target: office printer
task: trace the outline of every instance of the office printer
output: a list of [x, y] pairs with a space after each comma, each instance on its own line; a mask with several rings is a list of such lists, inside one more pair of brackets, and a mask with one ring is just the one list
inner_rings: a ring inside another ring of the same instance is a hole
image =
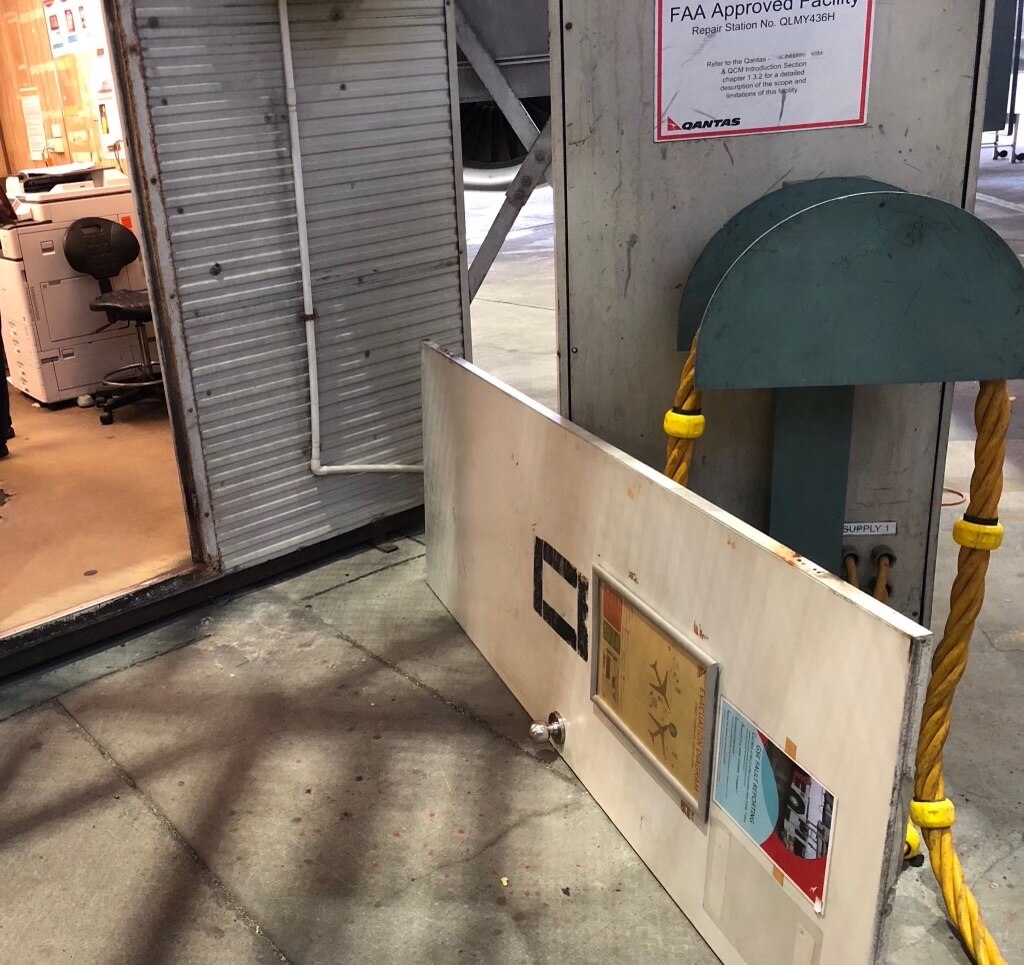
[[[109, 371], [140, 362], [137, 338], [127, 327], [116, 326], [97, 331], [104, 323], [103, 315], [89, 310], [89, 302], [100, 293], [96, 280], [73, 271], [63, 256], [64, 235], [70, 224], [81, 217], [96, 216], [118, 221], [139, 234], [135, 207], [128, 178], [116, 169], [77, 165], [26, 170], [6, 180], [5, 189], [18, 221], [0, 226], [0, 320], [12, 385], [39, 402], [51, 404], [95, 392]], [[139, 259], [112, 281], [115, 289], [147, 288], [142, 263]]]

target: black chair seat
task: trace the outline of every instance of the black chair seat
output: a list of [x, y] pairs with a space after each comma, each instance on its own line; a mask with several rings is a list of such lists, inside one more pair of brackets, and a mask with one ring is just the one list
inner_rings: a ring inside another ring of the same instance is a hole
[[112, 314], [122, 320], [144, 322], [152, 320], [152, 312], [148, 293], [143, 290], [117, 290], [102, 294], [90, 302], [90, 309], [97, 312], [102, 311]]
[[98, 217], [88, 217], [75, 220], [65, 232], [63, 248], [68, 264], [77, 272], [91, 276], [99, 283], [101, 294], [90, 302], [91, 310], [106, 313], [107, 323], [96, 331], [102, 331], [117, 322], [131, 322], [138, 342], [138, 362], [108, 374], [102, 387], [95, 393], [97, 403], [101, 408], [100, 422], [107, 426], [113, 422], [115, 409], [147, 399], [164, 399], [159, 362], [152, 358], [144, 323], [152, 321], [152, 311], [148, 294], [145, 290], [113, 290], [112, 279], [140, 256], [139, 241], [130, 229], [118, 222]]

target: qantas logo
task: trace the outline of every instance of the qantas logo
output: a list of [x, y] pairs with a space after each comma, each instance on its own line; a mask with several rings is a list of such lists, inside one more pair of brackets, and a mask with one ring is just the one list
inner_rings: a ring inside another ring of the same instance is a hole
[[701, 129], [707, 129], [739, 126], [741, 123], [741, 117], [732, 117], [734, 118], [706, 119], [700, 119], [678, 123], [671, 118], [667, 118], [667, 129], [670, 131], [685, 131]]

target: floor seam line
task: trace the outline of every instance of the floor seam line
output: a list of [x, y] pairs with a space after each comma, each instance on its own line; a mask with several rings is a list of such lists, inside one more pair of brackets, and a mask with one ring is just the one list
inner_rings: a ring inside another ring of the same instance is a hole
[[[167, 655], [208, 638], [209, 634], [200, 633], [184, 641], [174, 644], [167, 649], [151, 654], [124, 666], [108, 670], [65, 688], [56, 693], [43, 696], [36, 701], [4, 717], [0, 712], [0, 724], [13, 719], [26, 712], [38, 709], [51, 701], [60, 701], [61, 698], [95, 682], [142, 665], [154, 659]], [[74, 655], [71, 659], [71, 663], [87, 660], [107, 651], [113, 651], [127, 644], [119, 643], [114, 645], [100, 644], [94, 650], [87, 648]], [[143, 629], [139, 633], [150, 632]], [[0, 687], [5, 682], [0, 680]]]
[[563, 775], [552, 769], [547, 763], [528, 751], [514, 739], [498, 730], [489, 722], [475, 713], [466, 705], [452, 700], [419, 678], [395, 664], [315, 614], [313, 616], [317, 621], [337, 637], [386, 668], [394, 672], [413, 685], [429, 695], [512, 748], [519, 754], [545, 767], [551, 775], [573, 787], [579, 787], [579, 781], [573, 776]]
[[205, 881], [234, 914], [247, 930], [268, 946], [281, 965], [295, 965], [263, 927], [248, 911], [237, 896], [233, 894], [191, 843], [149, 795], [137, 783], [125, 767], [118, 762], [57, 696], [52, 700], [57, 710], [67, 718], [83, 737], [114, 771], [122, 781], [141, 801], [197, 869]]
[[480, 296], [474, 301], [479, 301], [494, 304], [500, 304], [518, 308], [523, 307], [541, 311], [555, 313], [558, 309], [544, 305], [537, 305], [528, 303], [516, 302], [485, 296]]
[[[305, 602], [341, 588], [350, 586], [365, 579], [388, 571], [397, 567], [423, 558], [426, 553], [418, 553], [414, 556], [388, 564], [380, 568], [316, 592], [307, 596], [299, 597], [299, 602]], [[287, 597], [278, 587], [274, 587], [283, 597]], [[411, 540], [421, 546], [425, 546], [417, 540]]]
[[[59, 701], [62, 697], [105, 678], [147, 663], [151, 660], [164, 656], [209, 638], [210, 633], [199, 633], [186, 640], [175, 643], [167, 649], [147, 656], [124, 666], [114, 668], [62, 689], [57, 694], [48, 694], [8, 715], [0, 714], [0, 724], [55, 700]], [[300, 604], [340, 588], [348, 586], [374, 575], [380, 574], [409, 562], [421, 559], [425, 556], [425, 552], [419, 552], [414, 556], [390, 563], [347, 581], [319, 591], [309, 596], [296, 598]], [[87, 650], [76, 655], [75, 660], [90, 658], [108, 650], [113, 650], [122, 644], [96, 646], [94, 651]], [[282, 592], [279, 587], [269, 584], [270, 588], [274, 590], [285, 600], [294, 605], [295, 599]], [[425, 542], [421, 539], [410, 536], [405, 537], [425, 550]], [[260, 591], [265, 587], [246, 588], [239, 594], [233, 594], [223, 600], [248, 593], [253, 589]]]

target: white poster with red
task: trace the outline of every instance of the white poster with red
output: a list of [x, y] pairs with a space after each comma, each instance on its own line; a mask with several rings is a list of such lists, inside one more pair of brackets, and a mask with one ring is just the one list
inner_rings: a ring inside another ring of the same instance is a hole
[[823, 914], [831, 851], [835, 830], [835, 798], [832, 792], [800, 765], [791, 754], [775, 743], [725, 698], [720, 701], [713, 795], [714, 802], [813, 906], [816, 912]]
[[732, 3], [675, 3], [670, 0], [657, 0], [656, 44], [655, 141], [665, 141], [862, 125], [866, 120], [872, 25], [873, 0], [760, 0]]
[[42, 0], [43, 13], [52, 56], [56, 58], [70, 54], [86, 52], [94, 40], [92, 33], [98, 25], [97, 21], [101, 15], [99, 6], [96, 0]]

